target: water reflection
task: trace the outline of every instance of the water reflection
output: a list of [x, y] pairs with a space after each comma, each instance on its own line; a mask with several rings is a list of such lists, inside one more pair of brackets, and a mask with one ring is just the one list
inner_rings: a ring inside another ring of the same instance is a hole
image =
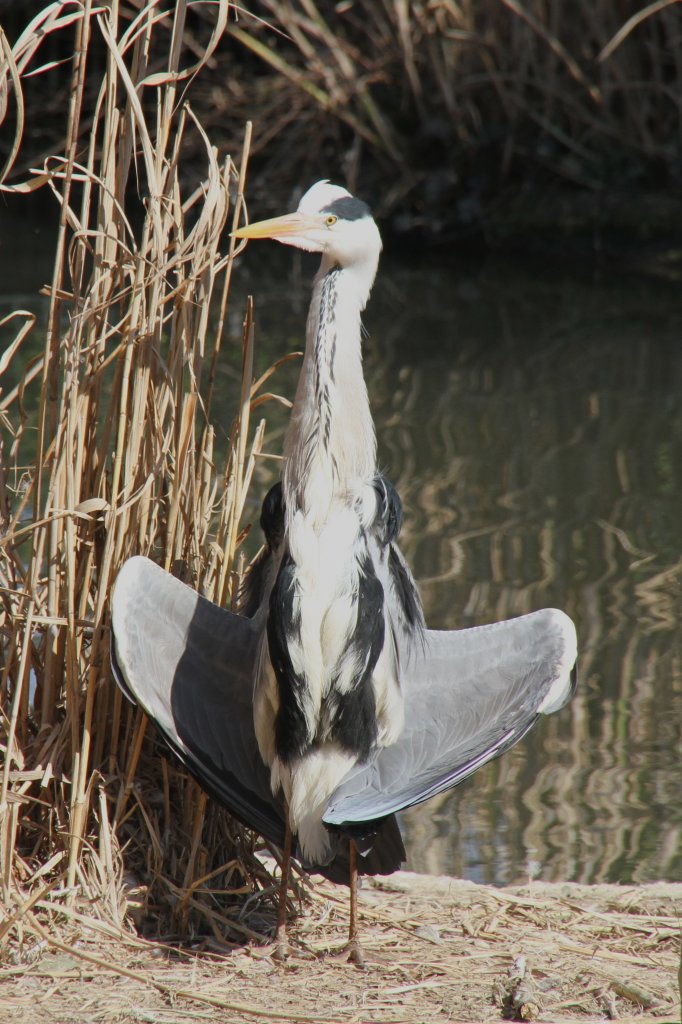
[[[618, 881], [681, 880], [682, 700], [680, 585], [682, 578], [682, 409], [682, 315], [673, 286], [634, 277], [597, 284], [572, 272], [492, 264], [476, 273], [437, 266], [411, 272], [384, 262], [367, 317], [366, 366], [382, 461], [403, 497], [406, 513], [403, 547], [421, 584], [429, 625], [439, 628], [478, 624], [552, 604], [567, 610], [578, 624], [581, 686], [574, 702], [560, 714], [542, 722], [523, 744], [455, 791], [404, 815], [411, 867], [503, 884], [528, 878]], [[262, 362], [300, 344], [307, 297], [307, 270], [292, 282], [289, 257], [265, 275], [261, 258], [249, 253], [249, 264], [258, 265], [259, 345]], [[274, 424], [272, 442], [276, 450], [282, 424]], [[272, 293], [262, 293], [266, 279], [275, 280]]]
[[[473, 625], [555, 604], [575, 617], [580, 638], [580, 690], [568, 709], [541, 722], [522, 744], [454, 791], [404, 815], [411, 868], [500, 883], [524, 880], [529, 874], [550, 880], [609, 881], [682, 880], [682, 598], [682, 311], [676, 286], [633, 276], [596, 284], [579, 272], [505, 264], [477, 269], [435, 266], [406, 269], [384, 260], [367, 315], [366, 371], [378, 432], [381, 463], [398, 487], [405, 505], [404, 550], [420, 582], [429, 624], [436, 629]], [[236, 406], [243, 298], [248, 290], [257, 296], [257, 372], [301, 344], [312, 268], [274, 247], [254, 247], [239, 264], [221, 372], [225, 435]], [[12, 278], [4, 306], [36, 305], [17, 292], [34, 290], [50, 273], [33, 262], [26, 281]], [[257, 522], [260, 501], [279, 466], [263, 459], [252, 491], [250, 517]], [[269, 451], [280, 453], [286, 413], [274, 405], [267, 408]], [[298, 368], [290, 363], [279, 375], [274, 388], [292, 397]], [[11, 386], [14, 366], [2, 383]]]

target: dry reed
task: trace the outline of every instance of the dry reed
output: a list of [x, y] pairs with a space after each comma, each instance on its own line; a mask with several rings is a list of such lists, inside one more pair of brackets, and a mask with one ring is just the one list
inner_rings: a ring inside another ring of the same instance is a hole
[[[316, 889], [312, 912], [294, 926], [299, 955], [286, 971], [267, 958], [242, 949], [227, 957], [183, 954], [159, 958], [159, 948], [140, 945], [134, 949], [90, 933], [76, 947], [60, 940], [52, 957], [36, 952], [37, 966], [27, 959], [0, 969], [4, 1012], [13, 1020], [80, 1022], [87, 1017], [136, 1024], [140, 1021], [198, 1023], [210, 1019], [222, 1024], [274, 1020], [351, 1024], [355, 1022], [440, 1024], [444, 1020], [498, 1021], [504, 1018], [512, 984], [522, 972], [529, 997], [541, 1010], [540, 1020], [566, 1023], [609, 1019], [640, 1024], [674, 1020], [678, 1002], [675, 976], [679, 959], [679, 918], [682, 896], [680, 885], [656, 885], [633, 890], [623, 886], [530, 885], [500, 890], [454, 879], [424, 877], [400, 873], [387, 879], [373, 879], [363, 893], [361, 912], [368, 970], [350, 972], [346, 963], [332, 956], [320, 962], [331, 945], [342, 945], [347, 925], [346, 901], [338, 889], [324, 880]], [[97, 977], [97, 994], [86, 977]]]
[[[669, 219], [661, 193], [661, 182], [677, 183], [682, 135], [681, 105], [682, 67], [677, 46], [682, 16], [677, 0], [615, 2], [611, 0], [549, 0], [542, 4], [521, 0], [445, 0], [426, 4], [418, 0], [290, 0], [262, 0], [261, 4], [236, 7], [227, 29], [237, 45], [216, 50], [193, 90], [193, 103], [212, 139], [235, 150], [245, 118], [257, 117], [259, 127], [252, 151], [250, 189], [258, 195], [259, 207], [274, 206], [321, 173], [342, 177], [353, 191], [359, 184], [381, 214], [396, 213], [398, 227], [426, 227], [439, 232], [457, 224], [512, 231], [523, 217], [527, 227], [563, 218], [568, 229], [613, 218], [630, 225], [623, 193], [649, 189], [646, 215], [665, 230]], [[211, 4], [196, 4], [192, 11], [186, 44], [198, 53], [213, 34]], [[557, 185], [562, 198], [579, 195], [569, 213], [549, 195], [541, 213], [522, 195], [531, 186]], [[50, 143], [49, 117], [19, 161], [24, 166]], [[69, 98], [55, 81], [45, 109], [53, 112]], [[11, 132], [0, 138], [0, 162], [11, 154]], [[48, 63], [57, 64], [65, 52], [53, 45]], [[6, 21], [15, 27], [19, 14], [8, 11]]]
[[682, 26], [679, 4], [668, 0], [648, 4], [593, 0], [568, 4], [555, 0], [536, 5], [525, 0], [448, 0], [427, 4], [413, 0], [358, 0], [340, 4], [325, 0], [265, 1], [257, 8], [264, 20], [245, 17], [229, 31], [261, 66], [242, 102], [251, 102], [255, 90], [265, 126], [258, 145], [267, 146], [267, 163], [254, 150], [255, 187], [262, 190], [262, 202], [324, 168], [334, 173], [328, 157], [332, 151], [351, 190], [360, 184], [382, 214], [400, 211], [400, 224], [444, 226], [478, 219], [484, 203], [488, 217], [501, 223], [516, 198], [504, 188], [512, 182], [576, 185], [594, 194], [608, 189], [601, 210], [612, 192], [648, 183], [658, 188], [663, 173], [676, 179], [682, 123], [682, 68], [676, 43]]
[[[14, 109], [15, 139], [4, 169], [5, 189], [19, 194], [48, 186], [59, 203], [59, 222], [43, 352], [27, 361], [23, 355], [35, 316], [18, 310], [4, 327], [16, 334], [2, 357], [2, 369], [23, 360], [19, 385], [0, 394], [0, 416], [6, 438], [0, 449], [0, 887], [4, 919], [0, 941], [18, 940], [37, 913], [48, 928], [81, 912], [119, 930], [124, 924], [126, 891], [140, 920], [151, 916], [155, 931], [201, 929], [239, 938], [249, 931], [214, 894], [270, 887], [271, 880], [253, 854], [253, 839], [203, 796], [188, 775], [160, 759], [142, 716], [124, 702], [109, 672], [108, 599], [121, 561], [135, 553], [146, 553], [222, 605], [232, 600], [245, 496], [263, 438], [263, 423], [253, 426], [250, 413], [262, 381], [253, 383], [253, 316], [248, 308], [244, 325], [240, 406], [229, 438], [221, 439], [214, 412], [216, 375], [225, 333], [235, 242], [222, 252], [228, 232], [241, 217], [250, 137], [247, 125], [240, 164], [219, 157], [186, 99], [190, 83], [208, 64], [227, 26], [228, 0], [213, 6], [211, 39], [189, 66], [183, 40], [188, 3], [173, 4], [172, 18], [157, 2], [141, 3], [126, 15], [116, 2], [104, 6], [86, 2], [78, 6], [50, 5], [28, 25], [11, 50], [3, 37], [0, 89], [1, 113]], [[55, 70], [37, 61], [52, 33], [74, 33], [64, 151], [50, 156], [22, 182], [6, 183], [25, 134], [23, 90], [32, 87], [29, 76]], [[197, 181], [182, 173], [185, 150], [203, 152]], [[39, 394], [37, 420], [28, 419], [23, 403], [31, 388]], [[92, 58], [94, 43], [107, 56], [102, 67]], [[119, 850], [126, 843], [126, 878]]]

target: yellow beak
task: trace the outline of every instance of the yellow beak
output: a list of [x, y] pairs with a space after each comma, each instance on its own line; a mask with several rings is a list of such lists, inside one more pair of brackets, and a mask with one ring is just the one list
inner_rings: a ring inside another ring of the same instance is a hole
[[238, 239], [261, 239], [266, 238], [278, 240], [285, 240], [291, 237], [304, 235], [307, 231], [320, 227], [320, 220], [313, 217], [294, 212], [289, 214], [253, 223], [232, 232], [232, 236]]

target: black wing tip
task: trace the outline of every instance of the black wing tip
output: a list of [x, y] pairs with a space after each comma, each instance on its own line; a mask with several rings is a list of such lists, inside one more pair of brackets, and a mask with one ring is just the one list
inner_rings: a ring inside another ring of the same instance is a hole
[[120, 689], [126, 698], [136, 707], [138, 703], [126, 680], [117, 657], [115, 633], [112, 627], [110, 634], [110, 663], [114, 679]]
[[[400, 829], [395, 814], [390, 815], [367, 822], [349, 822], [339, 825], [328, 825], [325, 821], [325, 826], [331, 833], [355, 842], [359, 854], [358, 863], [359, 873], [363, 875], [389, 875], [400, 869], [404, 864], [407, 857]], [[349, 885], [349, 870], [348, 843], [341, 844], [333, 861], [328, 866], [311, 868], [316, 873], [320, 873], [337, 884]]]
[[572, 699], [578, 687], [578, 672], [577, 663], [575, 663], [572, 668], [570, 674], [570, 685], [566, 700], [566, 703]]

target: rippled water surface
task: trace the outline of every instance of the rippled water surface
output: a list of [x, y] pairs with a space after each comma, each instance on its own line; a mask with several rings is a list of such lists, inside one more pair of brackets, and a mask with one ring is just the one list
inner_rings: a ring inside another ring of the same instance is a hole
[[[538, 725], [520, 745], [455, 790], [403, 816], [411, 868], [504, 884], [537, 876], [548, 880], [609, 881], [682, 880], [682, 309], [679, 284], [632, 273], [595, 277], [591, 267], [553, 267], [516, 260], [472, 266], [401, 252], [401, 264], [385, 258], [366, 317], [365, 369], [378, 433], [381, 464], [398, 488], [406, 511], [402, 546], [421, 586], [429, 626], [446, 629], [483, 623], [550, 605], [565, 609], [575, 619], [579, 637], [579, 689], [571, 705]], [[236, 351], [246, 291], [256, 294], [258, 372], [302, 342], [312, 269], [289, 251], [253, 245], [237, 270], [229, 324], [235, 347], [225, 346], [222, 371], [225, 430], [234, 411]], [[5, 270], [2, 311], [22, 303], [49, 275], [49, 261], [41, 268], [38, 241], [24, 260], [18, 244], [0, 254]], [[279, 453], [286, 414], [273, 407], [268, 416], [268, 449]], [[278, 464], [263, 459], [253, 491], [252, 519]], [[273, 389], [292, 397], [298, 367], [291, 362], [275, 379]]]
[[[367, 313], [366, 372], [378, 432], [381, 463], [400, 490], [405, 510], [403, 547], [421, 585], [429, 625], [440, 629], [479, 624], [552, 605], [566, 610], [577, 622], [580, 687], [572, 704], [545, 720], [515, 749], [452, 792], [407, 813], [403, 820], [412, 868], [503, 884], [534, 876], [550, 880], [609, 881], [682, 880], [682, 598], [682, 313], [679, 285], [632, 274], [596, 279], [591, 269], [489, 262], [476, 270], [435, 261], [410, 268], [385, 260]], [[257, 279], [258, 353], [262, 363], [300, 345], [308, 295], [308, 266], [297, 276], [289, 258], [267, 265], [252, 246], [245, 270]], [[293, 372], [281, 389], [292, 395]], [[282, 442], [273, 427], [272, 450]]]

